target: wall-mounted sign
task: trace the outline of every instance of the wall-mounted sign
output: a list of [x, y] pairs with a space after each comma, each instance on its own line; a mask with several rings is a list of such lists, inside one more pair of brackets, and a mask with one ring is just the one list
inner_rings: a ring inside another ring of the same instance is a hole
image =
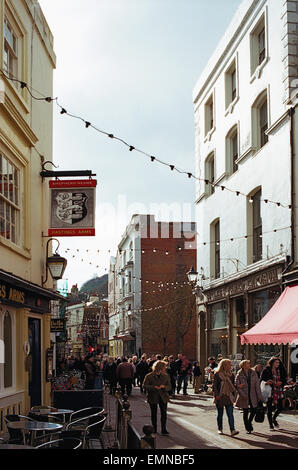
[[96, 190], [97, 180], [91, 179], [87, 180], [53, 180], [49, 182], [51, 196], [50, 227], [48, 231], [49, 236], [95, 236], [95, 212]]
[[56, 318], [51, 318], [51, 322], [50, 329], [51, 332], [64, 332], [65, 328], [65, 321], [64, 319]]

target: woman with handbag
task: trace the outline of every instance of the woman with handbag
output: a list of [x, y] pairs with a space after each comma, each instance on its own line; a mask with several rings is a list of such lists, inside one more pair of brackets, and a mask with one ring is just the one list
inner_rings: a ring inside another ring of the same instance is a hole
[[[261, 381], [264, 381], [266, 385], [270, 385], [272, 387], [272, 391], [271, 395], [268, 399], [267, 404], [267, 415], [270, 428], [271, 431], [274, 431], [274, 429], [279, 427], [276, 419], [282, 410], [282, 403], [284, 396], [283, 392], [283, 388], [287, 382], [287, 376], [285, 368], [280, 359], [276, 357], [272, 357], [268, 362], [262, 373], [261, 377]], [[272, 414], [273, 408], [275, 408], [275, 411], [273, 417]]]
[[257, 412], [257, 406], [262, 407], [262, 396], [260, 386], [259, 379], [256, 372], [251, 368], [251, 364], [249, 360], [244, 360], [239, 363], [240, 369], [236, 376], [235, 386], [238, 392], [238, 396], [236, 402], [236, 406], [243, 409], [243, 419], [245, 427], [247, 434], [250, 434], [253, 430], [252, 422]]
[[234, 381], [235, 379], [233, 373], [231, 372], [231, 368], [232, 362], [228, 359], [222, 359], [216, 369], [214, 369], [214, 377], [213, 386], [214, 402], [217, 408], [217, 415], [218, 433], [223, 435], [223, 418], [224, 408], [226, 409], [231, 435], [232, 437], [240, 433], [235, 429], [234, 423], [233, 408], [233, 404], [236, 398], [236, 393], [237, 391], [234, 385]]

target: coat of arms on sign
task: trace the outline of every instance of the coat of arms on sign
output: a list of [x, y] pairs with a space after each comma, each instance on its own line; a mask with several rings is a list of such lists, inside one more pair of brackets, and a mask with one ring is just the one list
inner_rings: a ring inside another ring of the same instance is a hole
[[56, 213], [57, 218], [66, 223], [70, 225], [74, 224], [81, 221], [86, 217], [87, 213], [86, 200], [87, 202], [88, 197], [86, 193], [80, 192], [59, 192], [56, 196], [56, 200], [57, 204]]

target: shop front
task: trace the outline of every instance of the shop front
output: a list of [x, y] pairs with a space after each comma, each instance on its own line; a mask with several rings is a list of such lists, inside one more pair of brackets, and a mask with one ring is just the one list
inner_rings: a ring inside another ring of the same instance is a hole
[[0, 433], [5, 431], [4, 416], [9, 413], [24, 414], [33, 406], [43, 403], [50, 403], [50, 384], [47, 372], [49, 368], [47, 363], [47, 356], [46, 351], [50, 349], [50, 316], [51, 312], [50, 300], [60, 299], [60, 295], [4, 271], [0, 270], [0, 338], [4, 346], [4, 357], [0, 366]]
[[199, 308], [199, 335], [200, 341], [199, 358], [203, 367], [207, 364], [206, 360], [210, 356], [216, 356], [220, 355], [233, 359], [249, 358], [253, 364], [258, 362], [265, 364], [272, 355], [283, 355], [283, 346], [271, 345], [249, 345], [241, 344], [241, 335], [259, 321], [270, 309], [282, 292], [282, 278], [283, 262], [273, 266], [265, 268], [249, 275], [244, 275], [232, 280], [225, 280], [224, 284], [213, 288], [204, 289], [204, 308]]

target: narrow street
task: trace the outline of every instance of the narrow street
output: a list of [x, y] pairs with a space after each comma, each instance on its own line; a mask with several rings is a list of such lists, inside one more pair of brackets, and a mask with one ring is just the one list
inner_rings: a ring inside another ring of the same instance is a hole
[[[224, 435], [217, 435], [216, 409], [213, 403], [213, 398], [204, 394], [194, 395], [192, 386], [188, 386], [188, 396], [176, 395], [170, 402], [168, 406], [168, 421], [167, 428], [171, 435], [167, 437], [160, 434], [160, 420], [158, 411], [158, 430], [156, 444], [156, 449], [298, 449], [298, 413], [288, 411], [281, 414], [278, 419], [280, 429], [270, 432], [266, 415], [263, 423], [253, 423], [254, 430], [251, 435], [246, 434], [243, 422], [243, 416], [239, 409], [234, 410], [235, 426], [240, 434], [231, 439], [226, 414], [224, 416]], [[145, 400], [145, 396], [141, 395], [138, 388], [134, 388], [129, 400], [132, 412], [132, 418], [131, 422], [140, 435], [144, 434], [142, 429], [145, 424], [151, 424], [149, 407]], [[111, 445], [114, 437], [114, 433], [104, 433], [107, 446]], [[112, 420], [114, 426], [115, 410], [114, 398], [110, 398], [110, 405]]]

